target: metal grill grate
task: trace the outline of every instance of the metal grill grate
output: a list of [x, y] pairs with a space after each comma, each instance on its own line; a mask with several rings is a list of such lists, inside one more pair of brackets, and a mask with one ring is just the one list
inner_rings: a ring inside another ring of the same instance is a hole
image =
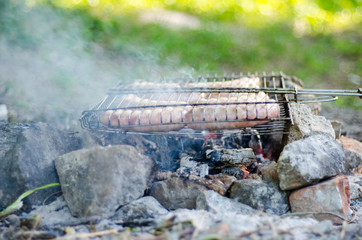
[[[310, 102], [332, 101], [337, 99], [334, 95], [350, 95], [361, 96], [361, 94], [347, 90], [312, 90], [300, 89], [295, 86], [302, 86], [301, 80], [287, 76], [282, 73], [260, 74], [255, 74], [224, 76], [190, 78], [188, 79], [182, 78], [171, 81], [163, 80], [157, 83], [138, 81], [131, 83], [121, 83], [109, 90], [104, 98], [90, 110], [84, 111], [80, 120], [83, 128], [94, 131], [112, 131], [133, 134], [174, 134], [178, 135], [187, 134], [203, 134], [204, 130], [222, 134], [239, 133], [246, 135], [251, 134], [256, 130], [260, 135], [275, 134], [286, 134], [292, 121], [289, 111], [289, 102], [293, 101], [305, 103]], [[269, 113], [277, 106], [278, 110], [277, 115]], [[220, 117], [217, 112], [219, 110], [225, 113], [225, 117]], [[158, 120], [153, 121], [153, 112]], [[230, 112], [234, 113], [232, 118]], [[245, 109], [245, 114], [241, 112]], [[240, 114], [244, 114], [241, 118]]]

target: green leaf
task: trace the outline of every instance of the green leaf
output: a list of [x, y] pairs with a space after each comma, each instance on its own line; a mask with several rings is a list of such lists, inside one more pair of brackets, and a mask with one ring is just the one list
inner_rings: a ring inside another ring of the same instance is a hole
[[34, 192], [38, 190], [56, 186], [60, 186], [60, 184], [58, 183], [51, 183], [53, 184], [49, 184], [30, 190], [29, 190], [19, 196], [17, 200], [15, 201], [5, 209], [4, 210], [0, 212], [0, 217], [2, 217], [14, 212], [21, 209], [20, 208], [24, 205], [23, 204], [22, 200]]

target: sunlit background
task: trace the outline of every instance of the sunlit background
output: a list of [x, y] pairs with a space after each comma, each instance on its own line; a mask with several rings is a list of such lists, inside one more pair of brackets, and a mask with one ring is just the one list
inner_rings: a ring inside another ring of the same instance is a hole
[[[0, 83], [0, 103], [7, 103], [13, 111], [13, 119], [35, 121], [62, 118], [68, 119], [70, 125], [82, 111], [98, 101], [106, 91], [120, 81], [132, 81], [139, 78], [155, 80], [165, 77], [192, 76], [236, 73], [241, 72], [261, 72], [282, 71], [288, 75], [294, 75], [303, 80], [307, 88], [356, 89], [362, 85], [362, 0], [262, 0], [258, 1], [244, 0], [137, 0], [131, 1], [101, 0], [6, 0], [0, 2]], [[361, 109], [361, 100], [354, 98], [343, 98], [337, 102], [337, 106]]]
[[[360, 0], [319, 0], [315, 1], [309, 0], [261, 0], [257, 1], [249, 0], [160, 0], [136, 0], [132, 1], [108, 0], [59, 0], [51, 2], [56, 6], [69, 9], [80, 8], [84, 8], [100, 16], [109, 15], [115, 15], [123, 13], [153, 9], [170, 9], [184, 12], [188, 12], [203, 18], [209, 18], [210, 20], [227, 21], [231, 21], [253, 27], [265, 27], [271, 23], [286, 22], [290, 21], [296, 34], [308, 34], [320, 32], [328, 33], [341, 31], [354, 27], [360, 23], [361, 19], [362, 9]], [[26, 11], [30, 11], [37, 3], [46, 1], [34, 0], [26, 0]]]

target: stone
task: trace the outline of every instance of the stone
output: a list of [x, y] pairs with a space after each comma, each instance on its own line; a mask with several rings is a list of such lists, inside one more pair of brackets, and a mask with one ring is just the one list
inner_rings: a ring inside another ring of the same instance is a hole
[[242, 203], [250, 206], [255, 209], [260, 210], [272, 215], [281, 215], [286, 213], [289, 209], [288, 199], [289, 195], [288, 192], [281, 191], [277, 183], [273, 182], [267, 182], [259, 180], [249, 179], [245, 179], [234, 182], [230, 190], [230, 198], [234, 199]]
[[55, 227], [53, 226], [62, 227], [77, 223], [93, 221], [97, 219], [83, 219], [77, 218], [72, 216], [67, 205], [67, 204], [62, 196], [60, 196], [53, 202], [49, 204], [45, 205], [35, 206], [35, 208], [30, 212], [27, 215], [28, 218], [33, 218], [39, 215], [40, 219], [38, 225], [42, 227]]
[[[285, 219], [278, 219], [273, 223], [278, 232], [282, 235], [281, 239], [291, 239], [295, 240], [314, 239], [321, 239], [320, 235], [326, 238], [324, 239], [332, 240], [336, 240], [340, 238], [338, 234], [338, 238], [333, 236], [337, 235], [334, 231], [333, 233], [334, 228], [333, 224], [330, 220], [325, 220], [320, 222], [315, 219], [303, 217], [304, 218], [290, 218], [286, 221]], [[263, 239], [265, 238], [260, 238]]]
[[[233, 183], [234, 182], [237, 180], [235, 177], [223, 174], [215, 174], [213, 175], [207, 175], [206, 178], [209, 179], [210, 179], [216, 182], [221, 182], [225, 191], [216, 191], [217, 192], [221, 195], [225, 195], [227, 190], [228, 190]], [[210, 189], [215, 190], [211, 188], [208, 189]]]
[[357, 199], [362, 197], [362, 175], [360, 174], [355, 174], [357, 175], [348, 176], [349, 183], [350, 187], [350, 198], [353, 199]]
[[88, 149], [83, 149], [63, 155], [55, 160], [56, 169], [58, 173], [64, 197], [73, 216], [79, 217], [94, 216], [108, 217], [113, 215], [118, 207], [126, 204], [144, 195], [144, 192], [150, 182], [154, 164], [150, 158], [139, 153], [134, 147], [127, 145], [117, 145], [119, 146], [101, 147], [99, 146]]
[[354, 171], [362, 167], [362, 143], [354, 139], [342, 136], [337, 140], [343, 145], [343, 149], [345, 156], [345, 161], [343, 174], [353, 174]]
[[[81, 148], [81, 144], [79, 139], [50, 125], [43, 123], [28, 124], [12, 123], [0, 123], [0, 209], [7, 207], [21, 195], [28, 190], [36, 188], [47, 184], [59, 182], [54, 164], [54, 159], [65, 153]], [[39, 205], [53, 193], [60, 191], [60, 187], [53, 187], [40, 190], [24, 199], [24, 203], [23, 210], [30, 211], [33, 205]], [[49, 201], [56, 200], [53, 196]]]
[[348, 178], [342, 175], [325, 181], [315, 185], [306, 187], [292, 192], [289, 199], [292, 212], [302, 212], [325, 213], [332, 213], [344, 219], [348, 219], [350, 199], [350, 191]]
[[206, 177], [204, 178], [198, 177], [193, 175], [189, 175], [188, 178], [189, 180], [193, 182], [201, 185], [205, 187], [210, 190], [212, 190], [220, 194], [221, 195], [225, 195], [230, 186], [229, 184], [232, 179], [237, 179], [231, 176], [229, 177], [231, 178], [223, 177], [211, 177], [211, 175], [204, 176]]
[[0, 104], [0, 121], [2, 121], [7, 122], [8, 120], [8, 113], [7, 106], [4, 104]]
[[174, 172], [164, 171], [157, 171], [155, 174], [154, 180], [157, 181], [163, 181], [168, 180], [172, 178], [180, 178], [184, 181], [192, 181], [193, 183], [201, 185], [220, 194], [220, 195], [224, 195], [228, 192], [227, 191], [233, 182], [237, 180], [235, 177], [226, 175], [224, 174], [206, 175], [205, 178], [190, 174], [182, 175], [179, 174]]
[[154, 218], [167, 214], [168, 212], [154, 197], [150, 196], [145, 196], [130, 203], [120, 208], [112, 218], [112, 219], [116, 220], [116, 223], [133, 227], [138, 225], [142, 225], [149, 222], [152, 222]]
[[159, 227], [170, 225], [173, 223], [184, 223], [189, 222], [195, 227], [200, 230], [208, 229], [209, 228], [215, 224], [217, 220], [215, 215], [209, 212], [204, 210], [192, 209], [178, 209], [174, 211], [171, 211], [167, 214], [156, 219], [157, 225]]
[[[195, 234], [199, 232], [208, 231], [217, 227], [220, 223], [225, 224], [223, 232], [228, 235], [235, 237], [243, 233], [257, 230], [261, 226], [267, 225], [267, 219], [257, 216], [244, 215], [233, 213], [221, 214], [217, 214], [203, 210], [187, 209], [180, 209], [171, 212], [164, 216], [160, 217], [157, 221], [159, 227], [170, 225], [174, 225], [176, 232], [181, 232], [176, 230], [181, 228], [181, 224], [188, 224], [197, 230]], [[175, 236], [172, 237], [168, 236], [166, 238], [176, 239], [180, 239], [180, 235], [175, 238]]]
[[321, 235], [326, 237], [326, 239], [340, 239], [338, 238], [329, 238], [335, 234], [333, 224], [329, 221], [318, 222], [317, 220], [310, 218], [288, 218], [288, 221], [284, 218], [280, 218], [263, 215], [244, 215], [232, 213], [224, 214], [217, 214], [203, 210], [177, 209], [158, 219], [158, 228], [163, 228], [168, 225], [167, 230], [163, 232], [166, 239], [179, 239], [183, 237], [191, 230], [190, 237], [192, 232], [192, 236], [196, 239], [270, 239], [271, 237], [285, 239], [319, 239]]
[[329, 135], [335, 139], [335, 133], [333, 128], [331, 124], [325, 117], [321, 116], [313, 115], [310, 109], [307, 105], [303, 104], [295, 103], [290, 103], [290, 111], [293, 121], [294, 125], [290, 127], [288, 138], [288, 143], [301, 139], [314, 135], [319, 134], [324, 134]]
[[266, 181], [279, 181], [279, 178], [277, 170], [277, 164], [275, 161], [271, 161], [264, 164], [261, 169], [262, 179]]
[[214, 191], [210, 190], [202, 192], [197, 198], [196, 201], [196, 209], [202, 209], [216, 214], [219, 213], [224, 213], [231, 212], [237, 214], [241, 214], [245, 215], [254, 213], [257, 211], [256, 210], [245, 204], [243, 204], [235, 200], [222, 196]]
[[150, 191], [150, 195], [152, 196], [160, 202], [162, 206], [169, 210], [174, 210], [179, 208], [196, 209], [196, 199], [199, 194], [208, 188], [202, 185], [189, 180], [176, 177], [171, 178], [163, 181], [155, 182], [151, 187]]
[[361, 155], [362, 155], [362, 143], [359, 141], [352, 138], [344, 137], [346, 136], [342, 136], [337, 140], [340, 142], [341, 142], [344, 148], [357, 153]]
[[344, 155], [342, 147], [329, 135], [314, 135], [309, 137], [287, 144], [281, 154], [278, 161], [277, 166], [278, 175], [280, 180], [280, 188], [283, 190], [289, 190], [296, 189], [301, 187], [315, 184], [324, 179], [335, 176], [344, 171]]
[[341, 121], [335, 120], [330, 120], [330, 122], [335, 132], [335, 138], [337, 139], [341, 137], [341, 135], [343, 124]]

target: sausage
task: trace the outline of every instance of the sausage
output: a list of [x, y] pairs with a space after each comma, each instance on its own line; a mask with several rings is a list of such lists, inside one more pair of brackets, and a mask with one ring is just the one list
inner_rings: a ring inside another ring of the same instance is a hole
[[161, 107], [149, 108], [143, 109], [109, 110], [103, 113], [100, 117], [100, 121], [105, 125], [109, 127], [116, 128], [120, 128], [126, 130], [138, 131], [143, 132], [166, 131], [175, 131], [179, 130], [185, 126], [186, 119], [185, 118], [186, 113], [191, 110], [191, 106], [184, 107]]
[[[279, 106], [274, 100], [269, 98], [264, 92], [260, 92], [257, 94], [253, 93], [240, 95], [239, 97], [223, 98], [218, 98], [208, 99], [208, 101], [203, 100], [202, 103], [229, 103], [229, 105], [208, 105], [196, 106], [188, 113], [194, 121], [199, 121], [199, 123], [191, 123], [186, 125], [189, 127], [196, 130], [212, 130], [231, 129], [235, 129], [247, 127], [251, 127], [269, 122], [273, 118], [278, 117], [280, 111]], [[216, 121], [212, 123], [205, 123], [208, 121]], [[239, 103], [241, 102], [247, 102], [245, 103]]]
[[[199, 130], [204, 129], [210, 130], [235, 129], [254, 126], [268, 122], [279, 115], [279, 106], [274, 100], [269, 98], [264, 92], [250, 93], [228, 94], [234, 97], [222, 97], [214, 95], [214, 98], [210, 95], [208, 99], [202, 98], [197, 101], [198, 104], [216, 104], [214, 105], [197, 105], [193, 106], [157, 107], [157, 105], [167, 105], [179, 103], [175, 101], [157, 101], [130, 96], [126, 97], [128, 105], [137, 106], [149, 106], [156, 105], [152, 108], [147, 108], [119, 110], [108, 110], [100, 116], [101, 123], [107, 126], [115, 128], [121, 128], [127, 130], [150, 132], [155, 131], [176, 131], [184, 127], [188, 122], [187, 126], [193, 129]], [[136, 99], [135, 103], [130, 101], [131, 98]], [[222, 105], [215, 105], [219, 103], [229, 103]]]
[[176, 83], [158, 83], [145, 81], [141, 80], [138, 80], [136, 81], [130, 85], [128, 86], [131, 88], [139, 89], [140, 88], [153, 88], [151, 89], [160, 88], [171, 88], [169, 89], [179, 88], [181, 87], [180, 84]]
[[[143, 100], [144, 99], [149, 99], [150, 103], [154, 103], [151, 101], [155, 101], [156, 103], [160, 101], [167, 101], [170, 106], [170, 102], [174, 102], [176, 104], [187, 104], [185, 103], [191, 104], [195, 103], [201, 99], [205, 98], [210, 95], [206, 93], [192, 92], [193, 93], [184, 92], [173, 92], [167, 93], [169, 92], [165, 93], [160, 93], [154, 94], [156, 93], [142, 95]], [[161, 105], [159, 103], [155, 105]]]
[[209, 88], [214, 87], [219, 88], [223, 87], [236, 88], [259, 88], [260, 86], [260, 78], [256, 77], [242, 77], [238, 79], [229, 80], [225, 81], [205, 82], [204, 82], [189, 83], [185, 86], [190, 87]]
[[[99, 120], [105, 126], [127, 130], [147, 132], [160, 131], [175, 131], [179, 130], [187, 125], [190, 128], [198, 130], [205, 129], [210, 130], [235, 129], [253, 126], [266, 123], [279, 116], [279, 105], [264, 92], [252, 93], [226, 93], [174, 92], [155, 94], [150, 93], [137, 96], [133, 94], [124, 95], [121, 99], [117, 107], [123, 109], [109, 110], [105, 111], [100, 115]], [[254, 78], [243, 78], [222, 82], [208, 82], [190, 83], [185, 86], [189, 87], [205, 87], [258, 88], [260, 84], [260, 79], [256, 77]], [[154, 83], [139, 82], [132, 85], [137, 88], [149, 88], [168, 87], [177, 88], [181, 86], [177, 85], [169, 85]]]

